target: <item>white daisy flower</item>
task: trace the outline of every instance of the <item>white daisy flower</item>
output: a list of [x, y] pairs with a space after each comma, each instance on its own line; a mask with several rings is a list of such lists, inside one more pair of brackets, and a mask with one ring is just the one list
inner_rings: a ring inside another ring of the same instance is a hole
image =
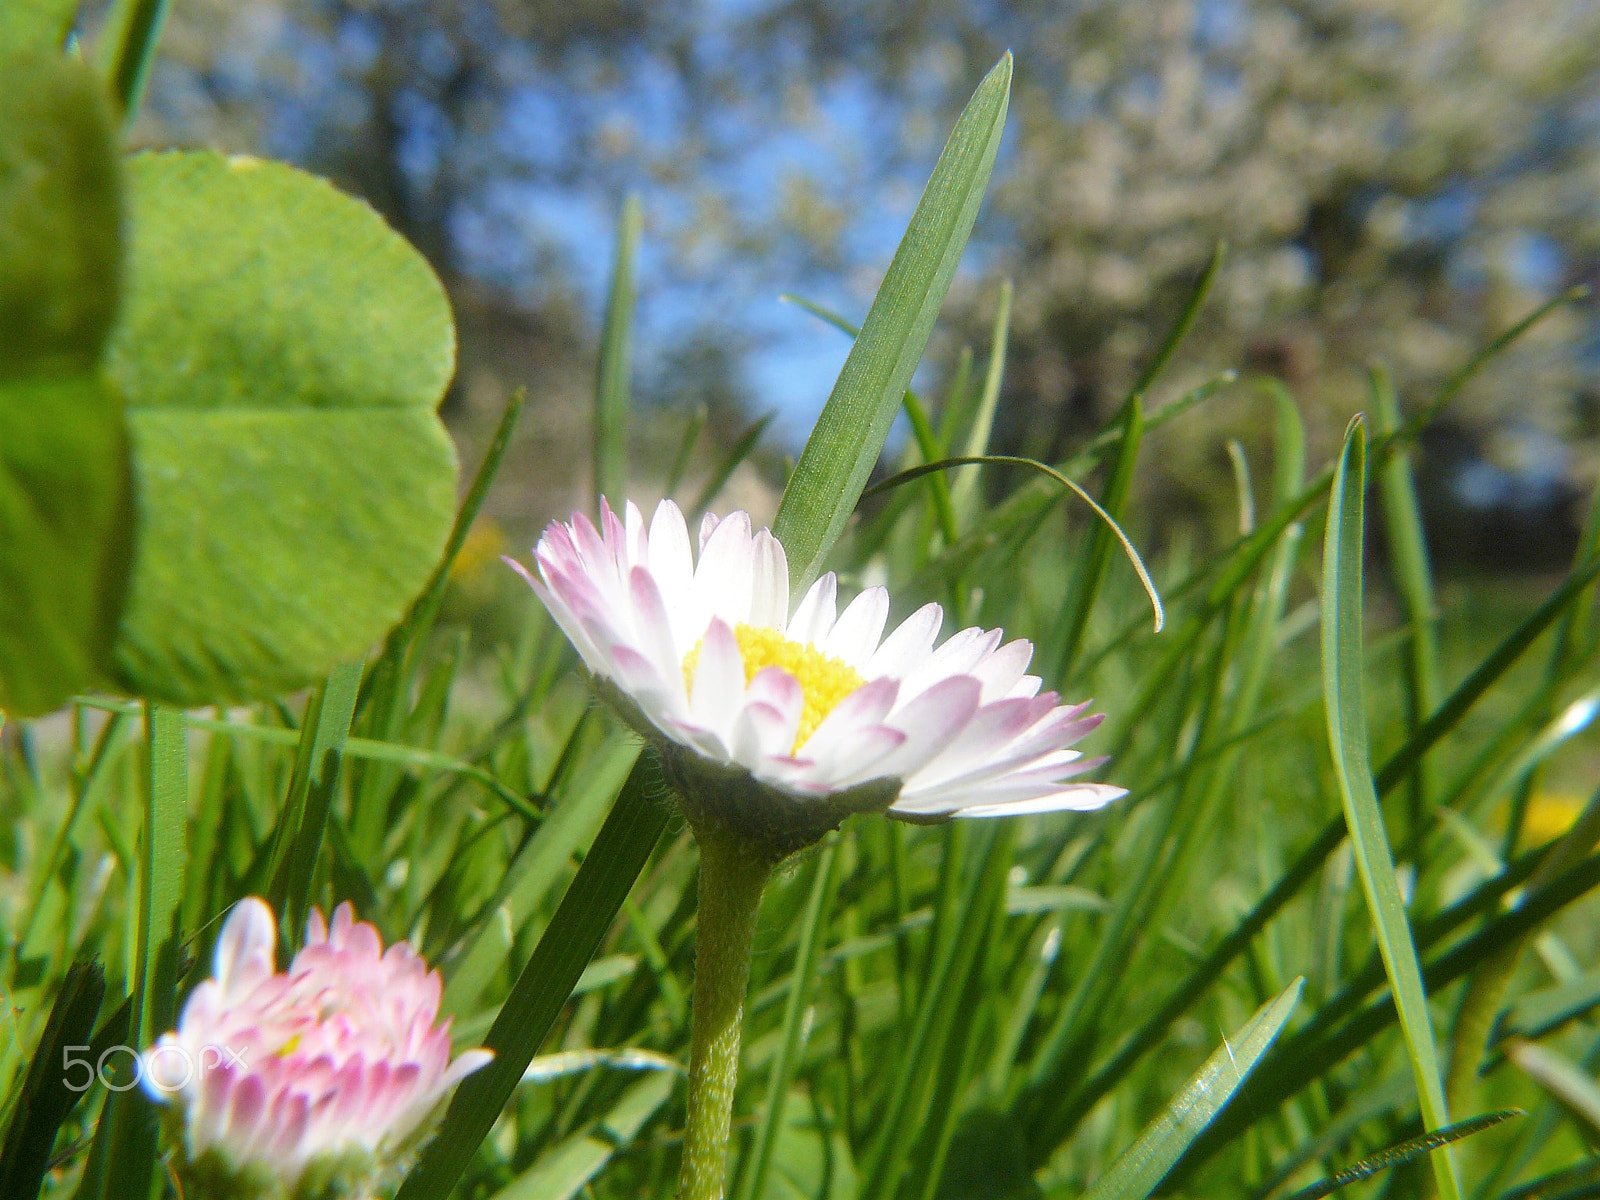
[[550, 525], [535, 549], [537, 576], [512, 561], [571, 640], [605, 695], [639, 731], [658, 745], [695, 825], [712, 820], [768, 847], [774, 860], [818, 839], [852, 811], [880, 810], [909, 822], [1096, 809], [1125, 794], [1125, 789], [1076, 779], [1102, 762], [1069, 748], [1100, 723], [1084, 704], [1064, 705], [1027, 671], [1033, 648], [1026, 640], [1003, 641], [1002, 631], [969, 627], [934, 647], [944, 613], [930, 602], [882, 637], [891, 604], [886, 588], [870, 586], [838, 613], [836, 577], [820, 577], [791, 612], [788, 569], [783, 547], [767, 529], [754, 531], [748, 513], [705, 517], [696, 562], [683, 513], [670, 500], [660, 503], [649, 526], [631, 501], [620, 520], [603, 501], [601, 529], [582, 514]]

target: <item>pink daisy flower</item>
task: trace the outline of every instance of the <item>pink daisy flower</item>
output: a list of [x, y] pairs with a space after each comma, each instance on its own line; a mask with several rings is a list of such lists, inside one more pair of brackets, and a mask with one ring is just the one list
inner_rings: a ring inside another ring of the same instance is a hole
[[215, 948], [213, 974], [190, 995], [175, 1031], [164, 1034], [143, 1056], [143, 1086], [154, 1099], [171, 1107], [173, 1125], [179, 1127], [188, 1171], [196, 1180], [227, 1183], [227, 1194], [261, 1197], [364, 1195], [402, 1171], [425, 1123], [458, 1081], [491, 1061], [493, 1052], [473, 1048], [451, 1059], [449, 1020], [437, 1023], [442, 981], [404, 940], [385, 949], [373, 925], [355, 921], [348, 902], [337, 907], [330, 925], [313, 909], [302, 948], [286, 972], [275, 972], [276, 919], [266, 902], [250, 896], [232, 909]]

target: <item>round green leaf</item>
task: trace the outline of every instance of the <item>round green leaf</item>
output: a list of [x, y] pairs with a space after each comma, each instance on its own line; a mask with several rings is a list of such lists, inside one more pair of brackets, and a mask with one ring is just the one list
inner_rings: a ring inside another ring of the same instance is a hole
[[85, 65], [58, 57], [0, 56], [0, 283], [0, 379], [45, 375], [88, 374], [98, 361], [116, 306], [119, 244], [117, 169], [111, 121], [99, 83]]
[[187, 705], [258, 697], [301, 686], [368, 648], [403, 614], [436, 563], [453, 520], [457, 469], [453, 447], [435, 412], [453, 370], [454, 329], [444, 291], [424, 260], [370, 208], [316, 178], [280, 164], [198, 152], [137, 156], [127, 164], [131, 241], [124, 306], [108, 352], [108, 368], [127, 396], [140, 540], [114, 658], [119, 680], [139, 694]]
[[130, 512], [128, 459], [120, 407], [116, 396], [93, 376], [0, 383], [0, 710], [27, 717], [51, 710], [102, 673], [109, 654], [126, 578]]

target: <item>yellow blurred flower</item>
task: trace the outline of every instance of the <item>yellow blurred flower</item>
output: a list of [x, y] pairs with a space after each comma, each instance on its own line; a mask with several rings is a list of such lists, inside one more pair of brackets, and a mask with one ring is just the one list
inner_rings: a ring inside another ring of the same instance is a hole
[[451, 582], [471, 586], [490, 564], [496, 564], [509, 545], [505, 532], [493, 518], [481, 516], [472, 525], [447, 573]]
[[1524, 818], [1523, 841], [1528, 846], [1542, 845], [1568, 832], [1575, 823], [1585, 804], [1585, 799], [1573, 793], [1537, 792], [1531, 798]]

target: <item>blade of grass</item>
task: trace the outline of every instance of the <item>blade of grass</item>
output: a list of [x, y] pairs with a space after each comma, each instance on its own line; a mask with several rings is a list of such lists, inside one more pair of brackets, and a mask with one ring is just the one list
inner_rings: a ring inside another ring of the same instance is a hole
[[[1348, 429], [1331, 490], [1325, 543], [1322, 603], [1322, 662], [1329, 743], [1356, 862], [1397, 1006], [1415, 1077], [1424, 1126], [1432, 1134], [1450, 1124], [1424, 985], [1369, 763], [1362, 635], [1363, 504], [1366, 479], [1366, 432], [1359, 416]], [[1431, 1155], [1442, 1200], [1459, 1200], [1460, 1189], [1449, 1150], [1442, 1146]]]
[[845, 527], [876, 461], [926, 343], [975, 220], [994, 163], [1009, 102], [1013, 60], [1007, 52], [977, 88], [943, 150], [827, 402], [786, 487], [773, 530], [786, 549], [794, 594], [801, 594], [820, 573], [824, 558]]
[[1524, 1115], [1519, 1109], [1504, 1109], [1483, 1114], [1451, 1125], [1441, 1130], [1402, 1142], [1368, 1157], [1334, 1175], [1293, 1193], [1287, 1200], [1319, 1200], [1344, 1188], [1401, 1165], [1449, 1144], [1474, 1135], [1514, 1117]]
[[[1239, 923], [1207, 955], [1168, 998], [1064, 1104], [1062, 1120], [1069, 1129], [1099, 1102], [1133, 1066], [1160, 1042], [1175, 1021], [1197, 1001], [1274, 918], [1297, 894], [1345, 838], [1345, 822], [1342, 814], [1325, 827]], [[1385, 795], [1408, 776], [1416, 758], [1449, 733], [1541, 634], [1576, 600], [1600, 573], [1600, 564], [1595, 564], [1570, 577], [1496, 647], [1378, 772], [1376, 784], [1379, 795]]]
[[779, 300], [799, 307], [853, 339], [859, 336], [861, 329], [836, 311], [793, 293], [785, 292], [779, 294]]
[[617, 220], [615, 255], [603, 323], [596, 384], [593, 470], [596, 502], [606, 496], [619, 506], [627, 491], [627, 433], [630, 399], [631, 348], [635, 301], [635, 259], [643, 218], [638, 194], [627, 194]]
[[676, 1079], [671, 1073], [654, 1073], [625, 1092], [613, 1108], [589, 1130], [576, 1134], [543, 1152], [526, 1172], [495, 1194], [492, 1200], [567, 1200], [579, 1194], [619, 1151], [627, 1147], [647, 1121], [669, 1099]]
[[1232, 1039], [1225, 1038], [1223, 1047], [1214, 1052], [1178, 1095], [1086, 1193], [1083, 1200], [1141, 1200], [1153, 1193], [1188, 1147], [1232, 1097], [1281, 1030], [1297, 1003], [1304, 983], [1298, 979], [1278, 997], [1260, 1008]]
[[771, 412], [762, 416], [743, 432], [734, 444], [718, 462], [686, 516], [691, 526], [695, 526], [738, 467], [754, 450], [765, 430], [776, 417], [777, 412]]
[[1054, 480], [1084, 501], [1095, 513], [1118, 541], [1146, 592], [1155, 615], [1155, 631], [1159, 632], [1164, 626], [1165, 618], [1162, 600], [1137, 550], [1115, 519], [1080, 485], [1066, 475], [1035, 459], [1008, 455], [986, 455], [973, 458], [957, 457], [924, 464], [901, 472], [874, 485], [862, 493], [863, 500], [926, 475], [970, 464], [1000, 464], [1026, 467]]
[[[182, 938], [178, 922], [184, 890], [187, 804], [187, 756], [186, 733], [181, 712], [148, 702], [145, 709], [146, 749], [145, 807], [140, 857], [137, 948], [131, 976], [132, 1046], [151, 1046], [158, 1034], [174, 1026]], [[156, 1162], [158, 1125], [153, 1104], [137, 1090], [115, 1092], [108, 1097], [100, 1121], [109, 1126], [105, 1171], [98, 1184], [101, 1200], [147, 1196]]]
[[682, 481], [695, 447], [709, 417], [709, 408], [704, 404], [699, 404], [691, 413], [665, 481], [665, 491], [670, 495], [676, 492]]
[[109, 93], [122, 114], [124, 124], [129, 125], [137, 115], [154, 55], [171, 0], [118, 0], [105, 25], [96, 48], [96, 63], [106, 78]]
[[669, 812], [662, 800], [665, 785], [659, 764], [652, 753], [643, 753], [484, 1042], [497, 1055], [495, 1061], [463, 1082], [451, 1102], [439, 1130], [402, 1186], [395, 1200], [445, 1200], [494, 1124], [604, 936], [664, 830]]
[[297, 945], [308, 907], [313, 873], [322, 847], [329, 809], [338, 784], [339, 770], [362, 676], [362, 663], [358, 661], [337, 666], [316, 690], [305, 715], [289, 790], [282, 811], [271, 861], [269, 899], [290, 945]]
[[93, 1035], [95, 1018], [106, 991], [104, 973], [98, 963], [74, 962], [67, 970], [21, 1087], [0, 1152], [0, 1195], [10, 1200], [36, 1200], [50, 1164], [52, 1150], [58, 1131], [88, 1086], [77, 1088], [77, 1079], [68, 1080], [63, 1064], [70, 1050], [84, 1051]]
[[[932, 462], [941, 458], [941, 447], [925, 411], [914, 393], [908, 390], [903, 397], [903, 403], [919, 450], [925, 462]], [[929, 475], [929, 488], [940, 531], [946, 545], [954, 544], [958, 537], [958, 526], [950, 489], [942, 473], [935, 472]]]
[[[963, 456], [971, 458], [985, 455], [988, 450], [1005, 367], [1014, 284], [1009, 278], [1003, 278], [1000, 285], [990, 351], [982, 393], [964, 445]], [[957, 523], [966, 524], [972, 513], [977, 499], [979, 467], [973, 464], [958, 471], [951, 486], [951, 500]], [[953, 544], [955, 538], [947, 538], [947, 544]], [[938, 456], [928, 456], [929, 461]]]
[[1048, 677], [1061, 686], [1066, 683], [1077, 655], [1109, 563], [1112, 548], [1109, 526], [1117, 524], [1123, 516], [1130, 491], [1143, 433], [1141, 397], [1136, 393], [1128, 400], [1120, 422], [1124, 432], [1102, 493], [1101, 506], [1109, 521], [1098, 525], [1090, 531], [1081, 546], [1076, 563], [1068, 572], [1067, 592], [1059, 609], [1056, 623], [1049, 640], [1053, 651], [1045, 660], [1053, 664], [1053, 674]]
[[814, 881], [800, 925], [795, 963], [789, 976], [779, 1052], [769, 1072], [766, 1104], [757, 1125], [747, 1166], [734, 1193], [738, 1200], [756, 1200], [765, 1195], [767, 1178], [777, 1137], [783, 1126], [783, 1113], [797, 1061], [808, 994], [816, 975], [823, 929], [832, 896], [838, 851], [836, 840], [825, 845], [818, 858]]
[[[1412, 731], [1437, 707], [1440, 690], [1434, 590], [1419, 504], [1405, 450], [1397, 450], [1377, 471], [1393, 579], [1402, 601], [1410, 631], [1405, 681], [1407, 731]], [[1387, 436], [1400, 428], [1400, 413], [1392, 382], [1386, 370], [1374, 365], [1368, 376], [1379, 432]], [[1414, 767], [1409, 784], [1411, 797], [1409, 826], [1413, 831], [1421, 828], [1433, 790], [1431, 766], [1424, 757]]]

